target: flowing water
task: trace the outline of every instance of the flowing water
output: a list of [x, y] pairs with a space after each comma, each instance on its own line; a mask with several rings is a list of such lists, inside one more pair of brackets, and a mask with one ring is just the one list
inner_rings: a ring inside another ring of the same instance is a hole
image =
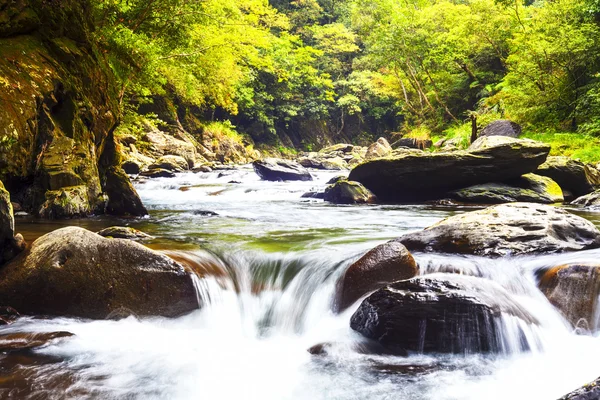
[[[312, 188], [322, 188], [335, 173], [317, 172], [315, 182], [261, 182], [249, 167], [237, 170], [200, 174], [182, 173], [175, 178], [150, 180], [136, 184], [139, 192], [150, 211], [150, 217], [142, 220], [118, 220], [107, 218], [43, 223], [21, 216], [16, 227], [30, 240], [65, 223], [96, 229], [116, 224], [128, 224], [157, 237], [148, 245], [195, 262], [213, 265], [213, 276], [195, 279], [199, 296], [205, 304], [203, 309], [176, 319], [154, 318], [98, 321], [24, 318], [11, 326], [0, 329], [0, 333], [68, 331], [76, 334], [26, 355], [0, 355], [0, 397], [42, 399], [295, 399], [449, 399], [554, 399], [599, 376], [600, 338], [593, 334], [576, 334], [536, 288], [534, 273], [539, 268], [574, 261], [596, 261], [600, 255], [600, 250], [573, 254], [499, 259], [415, 253], [422, 274], [461, 274], [486, 278], [509, 290], [511, 301], [536, 318], [538, 325], [524, 326], [513, 318], [501, 319], [503, 351], [500, 355], [413, 355], [401, 357], [362, 354], [356, 350], [360, 337], [349, 328], [349, 320], [359, 303], [339, 316], [330, 311], [335, 282], [348, 265], [377, 244], [431, 224], [447, 216], [469, 210], [427, 206], [335, 206], [300, 196]], [[328, 343], [328, 355], [312, 356], [306, 349], [321, 343]]]

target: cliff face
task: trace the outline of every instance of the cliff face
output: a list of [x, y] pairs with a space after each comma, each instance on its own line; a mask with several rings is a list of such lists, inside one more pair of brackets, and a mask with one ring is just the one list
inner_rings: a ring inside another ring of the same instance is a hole
[[[119, 112], [110, 69], [93, 41], [88, 1], [68, 0], [0, 0], [0, 177], [11, 192], [13, 199], [19, 201], [28, 210], [43, 217], [58, 218], [107, 211], [114, 213], [139, 215], [145, 212], [137, 195], [118, 165], [120, 161], [115, 149], [113, 133], [117, 123]], [[130, 204], [123, 209], [114, 204]]]

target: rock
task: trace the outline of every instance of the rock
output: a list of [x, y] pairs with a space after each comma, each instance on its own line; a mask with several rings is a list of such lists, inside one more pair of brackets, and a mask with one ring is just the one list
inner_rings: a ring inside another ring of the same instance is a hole
[[13, 209], [9, 193], [5, 188], [1, 180], [0, 183], [0, 266], [14, 257], [24, 249], [26, 245], [23, 237], [19, 235], [15, 236], [15, 227]]
[[405, 355], [409, 352], [428, 353], [453, 353], [500, 352], [504, 350], [501, 333], [500, 318], [504, 315], [510, 315], [530, 324], [537, 323], [506, 290], [494, 282], [486, 279], [452, 274], [435, 274], [397, 282], [378, 290], [365, 299], [352, 317], [350, 327], [365, 337], [379, 343], [391, 354]]
[[309, 192], [303, 193], [301, 196], [301, 198], [309, 198], [320, 199], [324, 199], [324, 192], [310, 191]]
[[141, 171], [141, 165], [137, 162], [129, 160], [130, 161], [126, 161], [121, 164], [121, 168], [125, 171], [124, 172], [130, 175], [136, 175], [140, 173]]
[[586, 207], [591, 207], [600, 206], [600, 190], [597, 190], [593, 192], [584, 196], [582, 196], [578, 198], [571, 202], [571, 204], [576, 205], [580, 205]]
[[559, 184], [562, 189], [570, 192], [577, 197], [583, 196], [592, 192], [600, 187], [600, 172], [591, 166], [567, 157], [548, 157], [545, 163], [539, 166], [535, 173], [539, 175], [550, 177]]
[[494, 204], [516, 202], [529, 202], [547, 204], [563, 202], [562, 190], [552, 179], [532, 174], [527, 174], [519, 179], [511, 182], [511, 184], [503, 183], [493, 183], [477, 185], [453, 192], [449, 195], [454, 199], [460, 201], [469, 203]]
[[337, 144], [327, 147], [324, 148], [319, 151], [319, 153], [324, 154], [339, 152], [344, 153], [352, 153], [354, 150], [356, 146], [349, 144], [341, 143], [343, 144]]
[[302, 157], [297, 160], [299, 164], [306, 168], [312, 168], [326, 170], [343, 170], [348, 169], [348, 165], [346, 161], [339, 157], [324, 157], [319, 155], [319, 153], [315, 153], [312, 157]]
[[210, 166], [206, 165], [200, 165], [202, 166], [195, 167], [192, 171], [195, 173], [209, 173], [213, 171], [213, 170]]
[[21, 315], [18, 312], [18, 311], [13, 308], [9, 306], [0, 306], [0, 325], [9, 325], [16, 321]]
[[355, 167], [347, 179], [359, 182], [374, 193], [380, 200], [390, 202], [434, 200], [444, 197], [447, 192], [474, 185], [492, 182], [502, 182], [519, 177], [535, 170], [546, 158], [550, 150], [549, 146], [539, 142], [501, 137], [485, 137], [477, 140], [468, 151], [460, 151], [441, 153], [433, 153], [411, 150], [395, 153], [390, 157], [368, 161]]
[[331, 178], [327, 183], [329, 185], [334, 184], [342, 180], [345, 180], [346, 178], [346, 177], [342, 175]]
[[264, 180], [273, 181], [281, 181], [292, 180], [309, 181], [313, 179], [308, 170], [307, 170], [298, 163], [286, 160], [276, 159], [271, 158], [253, 162], [254, 171]]
[[600, 292], [600, 264], [589, 264], [573, 263], [538, 271], [540, 289], [548, 299], [573, 326], [583, 328], [594, 333], [598, 328], [595, 315], [598, 305], [598, 296]]
[[357, 182], [342, 180], [327, 187], [324, 192], [324, 200], [338, 204], [372, 204], [377, 201], [376, 197], [367, 189], [361, 184]]
[[148, 167], [150, 170], [155, 169], [161, 169], [174, 172], [181, 172], [189, 169], [188, 161], [182, 157], [173, 155], [166, 155], [159, 158], [156, 162], [152, 164]]
[[337, 284], [334, 308], [339, 312], [343, 311], [365, 295], [395, 281], [413, 278], [419, 273], [419, 269], [413, 257], [403, 245], [395, 241], [391, 241], [375, 247], [348, 268]]
[[150, 239], [154, 237], [136, 229], [129, 227], [114, 226], [107, 228], [103, 229], [97, 233], [98, 235], [109, 238], [122, 239], [140, 240], [145, 239]]
[[514, 122], [507, 120], [497, 120], [490, 123], [482, 129], [478, 136], [478, 137], [495, 136], [504, 136], [508, 137], [517, 138], [521, 135], [522, 129], [520, 125]]
[[594, 381], [589, 383], [578, 389], [560, 398], [559, 400], [596, 400], [600, 398], [600, 377]]
[[81, 186], [66, 187], [53, 191], [48, 191], [45, 193], [46, 201], [40, 208], [36, 214], [40, 217], [50, 219], [60, 219], [76, 217], [85, 217], [95, 212], [104, 210], [104, 204], [99, 202], [93, 209], [88, 196], [88, 192], [85, 185], [79, 185]]
[[4, 334], [0, 335], [0, 352], [4, 353], [18, 351], [29, 350], [45, 346], [57, 340], [69, 337], [74, 336], [71, 332], [59, 331], [57, 332], [27, 333], [23, 332]]
[[379, 158], [384, 157], [388, 155], [392, 152], [392, 148], [388, 142], [385, 138], [380, 138], [368, 148], [365, 157], [366, 160], [370, 160]]
[[69, 227], [54, 231], [37, 239], [28, 250], [7, 264], [0, 272], [0, 303], [9, 305], [19, 310], [22, 314], [62, 316], [102, 319], [113, 313], [125, 309], [135, 314], [145, 316], [155, 315], [173, 317], [193, 311], [199, 307], [193, 280], [184, 267], [171, 259], [130, 240], [107, 239], [79, 227]]
[[174, 172], [167, 170], [158, 168], [156, 169], [152, 169], [145, 171], [141, 172], [141, 176], [149, 178], [171, 178], [176, 176], [175, 172]]
[[131, 134], [122, 134], [117, 137], [117, 140], [122, 144], [126, 146], [133, 145], [131, 144], [135, 144], [138, 142], [138, 138], [135, 136]]
[[182, 157], [188, 165], [185, 169], [192, 167], [198, 163], [206, 162], [206, 160], [199, 154], [192, 137], [188, 134], [182, 131], [178, 131], [175, 133], [178, 137], [156, 129], [152, 129], [144, 134], [144, 139], [150, 143], [149, 153], [153, 156], [158, 159], [164, 156], [172, 155]]
[[572, 214], [563, 209], [545, 205], [525, 203], [510, 203], [449, 217], [421, 231], [404, 235], [397, 239], [411, 251], [428, 251], [463, 254], [471, 254], [495, 257], [576, 251], [600, 247], [600, 232], [590, 221]]
[[149, 213], [142, 203], [137, 192], [131, 183], [128, 177], [121, 168], [111, 167], [106, 173], [106, 181], [104, 187], [108, 197], [108, 201], [106, 205], [106, 213], [121, 216], [144, 216]]
[[391, 147], [395, 149], [401, 147], [411, 148], [424, 150], [429, 148], [433, 146], [433, 142], [429, 139], [420, 139], [406, 138], [402, 138], [392, 143]]

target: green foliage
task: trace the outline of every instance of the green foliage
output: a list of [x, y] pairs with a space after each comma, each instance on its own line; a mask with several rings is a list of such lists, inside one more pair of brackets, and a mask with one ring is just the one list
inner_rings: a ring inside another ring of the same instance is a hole
[[546, 132], [527, 132], [524, 137], [548, 143], [552, 146], [550, 155], [557, 156], [568, 156], [589, 163], [596, 163], [600, 162], [600, 138], [578, 133], [568, 132], [544, 131]]

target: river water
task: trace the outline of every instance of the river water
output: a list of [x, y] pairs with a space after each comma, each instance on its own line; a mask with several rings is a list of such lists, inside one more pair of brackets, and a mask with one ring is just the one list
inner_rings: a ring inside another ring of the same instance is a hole
[[[599, 376], [600, 340], [595, 333], [574, 331], [536, 289], [534, 270], [571, 261], [598, 261], [600, 250], [573, 254], [491, 260], [484, 258], [414, 253], [423, 273], [458, 273], [486, 278], [506, 288], [516, 302], [541, 323], [525, 329], [528, 352], [515, 345], [499, 355], [414, 355], [403, 357], [363, 355], [354, 350], [361, 337], [349, 328], [349, 320], [359, 303], [339, 316], [330, 311], [335, 282], [345, 268], [370, 248], [407, 232], [423, 228], [450, 215], [471, 209], [434, 206], [334, 206], [318, 200], [300, 198], [303, 193], [323, 186], [337, 173], [316, 171], [314, 182], [261, 182], [250, 168], [199, 174], [185, 173], [173, 178], [154, 179], [135, 184], [151, 215], [143, 220], [119, 220], [106, 217], [46, 223], [18, 216], [17, 229], [29, 240], [64, 225], [79, 225], [94, 230], [117, 224], [131, 225], [156, 237], [148, 246], [219, 267], [217, 276], [196, 279], [199, 293], [205, 305], [201, 310], [177, 319], [131, 317], [117, 321], [23, 318], [11, 326], [0, 329], [0, 333], [66, 331], [76, 334], [25, 356], [0, 355], [0, 398], [59, 399], [251, 399], [272, 400], [295, 399], [405, 399], [409, 400], [554, 399]], [[327, 356], [313, 356], [306, 350], [318, 343], [331, 343]], [[503, 334], [509, 340], [515, 329], [508, 323]], [[597, 215], [589, 212], [585, 216], [597, 222]], [[9, 372], [19, 378], [6, 379]]]

